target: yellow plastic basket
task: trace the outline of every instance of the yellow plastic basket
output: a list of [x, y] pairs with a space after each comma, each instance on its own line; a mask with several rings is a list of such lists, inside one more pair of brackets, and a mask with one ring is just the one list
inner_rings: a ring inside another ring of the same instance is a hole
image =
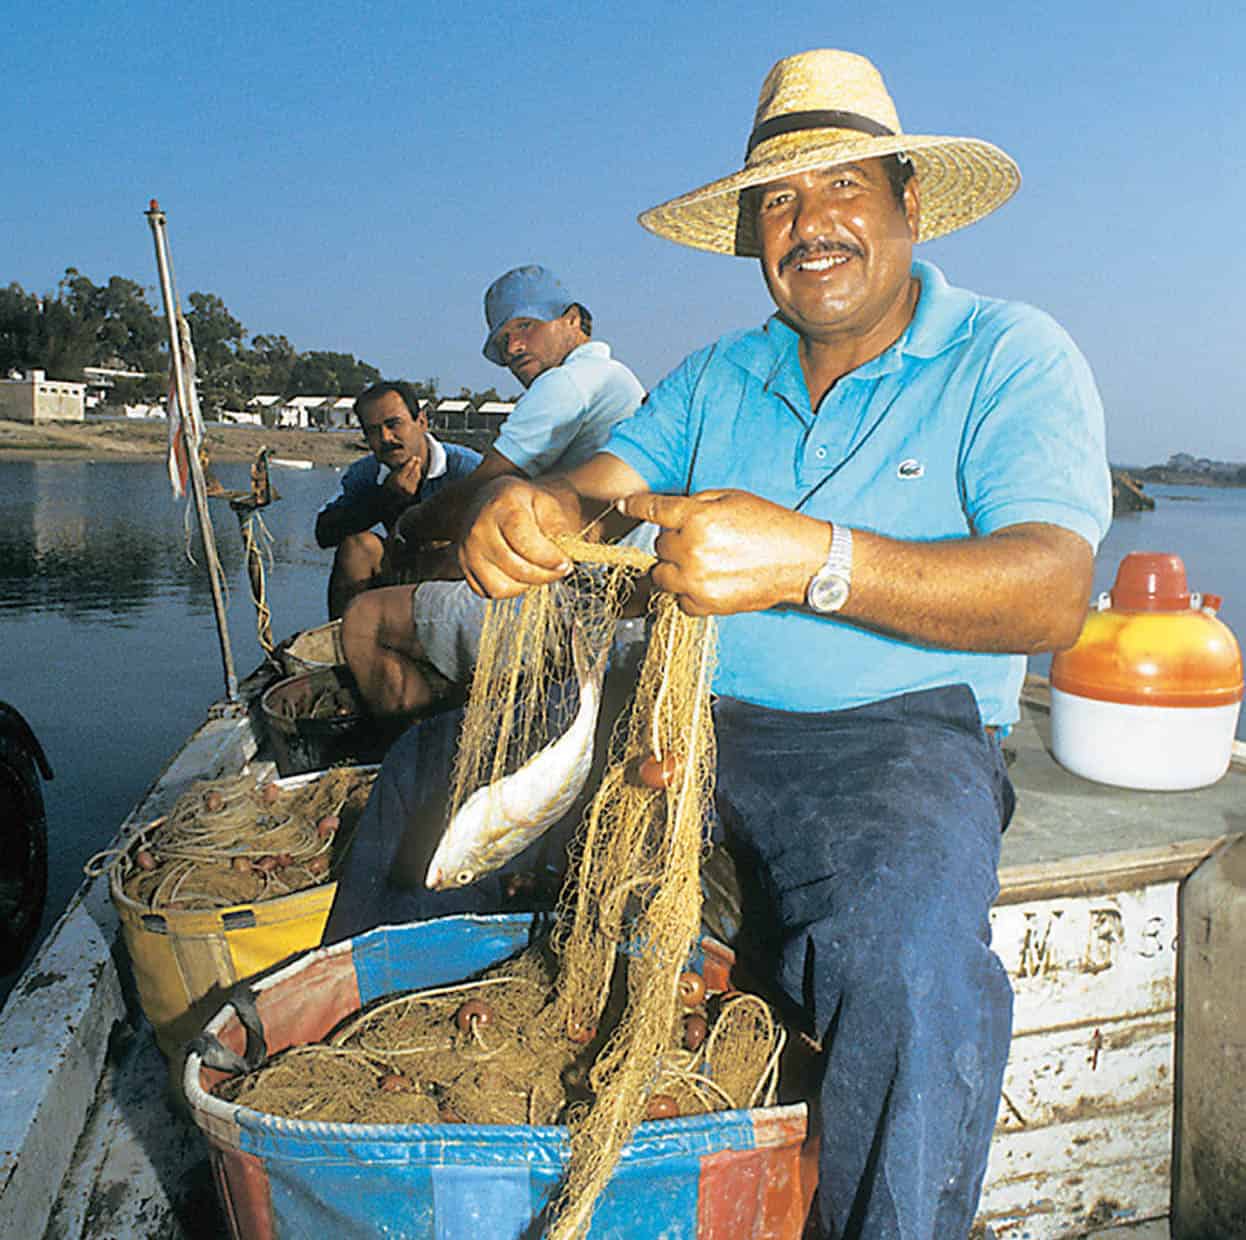
[[[141, 1007], [153, 1027], [159, 1047], [170, 1059], [220, 1006], [223, 994], [236, 982], [249, 977], [294, 954], [319, 946], [336, 892], [337, 882], [331, 881], [280, 897], [220, 909], [152, 911], [128, 897], [122, 889], [118, 866], [110, 871], [110, 892], [120, 920], [123, 938], [129, 955]], [[298, 788], [323, 776], [322, 771], [276, 780], [281, 788]]]

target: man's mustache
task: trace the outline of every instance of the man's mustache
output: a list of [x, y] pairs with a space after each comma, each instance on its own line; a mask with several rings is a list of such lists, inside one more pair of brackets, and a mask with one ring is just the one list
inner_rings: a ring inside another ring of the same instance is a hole
[[854, 257], [863, 257], [863, 252], [859, 247], [850, 243], [818, 240], [810, 243], [798, 243], [781, 258], [778, 265], [778, 271], [781, 275], [786, 268], [793, 264], [807, 259], [838, 254], [844, 254]]

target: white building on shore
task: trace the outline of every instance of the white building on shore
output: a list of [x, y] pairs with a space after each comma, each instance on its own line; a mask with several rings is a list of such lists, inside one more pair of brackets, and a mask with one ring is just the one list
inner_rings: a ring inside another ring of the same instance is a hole
[[42, 369], [32, 369], [23, 376], [0, 379], [0, 419], [36, 424], [58, 421], [84, 421], [86, 384], [48, 379]]

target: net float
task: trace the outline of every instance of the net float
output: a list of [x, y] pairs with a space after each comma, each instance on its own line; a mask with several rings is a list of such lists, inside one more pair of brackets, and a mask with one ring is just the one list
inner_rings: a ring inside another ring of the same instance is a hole
[[674, 1118], [680, 1114], [676, 1100], [672, 1096], [665, 1094], [654, 1094], [650, 1098], [646, 1107], [645, 1116], [646, 1120], [654, 1120]]
[[705, 1041], [708, 1034], [708, 1023], [704, 1017], [694, 1013], [685, 1017], [683, 1023], [683, 1039], [685, 1047], [689, 1050], [694, 1051], [698, 1050]]
[[135, 863], [140, 869], [150, 872], [156, 869], [157, 865], [156, 859], [152, 853], [145, 849], [137, 851], [134, 857]]
[[310, 873], [316, 876], [322, 876], [328, 872], [330, 864], [328, 854], [320, 854], [311, 858], [306, 862], [305, 867]]
[[274, 804], [279, 798], [281, 794], [281, 790], [277, 787], [275, 783], [268, 783], [260, 790], [260, 798], [263, 804], [270, 806]]
[[455, 1020], [458, 1027], [462, 1032], [473, 1032], [492, 1023], [493, 1017], [493, 1012], [490, 1006], [481, 999], [470, 999], [460, 1006], [456, 1013]]
[[333, 836], [340, 827], [340, 817], [336, 814], [326, 814], [318, 820], [316, 829], [318, 837], [323, 840]]
[[204, 802], [204, 809], [210, 812], [217, 812], [224, 808], [224, 797], [218, 790], [212, 790], [205, 795]]
[[678, 771], [678, 765], [673, 755], [669, 753], [661, 757], [651, 755], [643, 760], [638, 767], [638, 777], [641, 783], [647, 787], [658, 790], [668, 788], [675, 781]]
[[691, 971], [682, 972], [677, 982], [678, 997], [685, 1007], [694, 1007], [698, 1005], [704, 1000], [706, 993], [706, 987], [703, 977], [698, 973]]
[[573, 1042], [580, 1044], [586, 1044], [592, 1041], [597, 1031], [595, 1026], [584, 1024], [572, 1018], [568, 1020], [566, 1028], [566, 1035]]
[[390, 1093], [413, 1092], [415, 1087], [413, 1082], [410, 1078], [399, 1072], [390, 1072], [381, 1077], [378, 1082], [378, 1087], [381, 1091]]

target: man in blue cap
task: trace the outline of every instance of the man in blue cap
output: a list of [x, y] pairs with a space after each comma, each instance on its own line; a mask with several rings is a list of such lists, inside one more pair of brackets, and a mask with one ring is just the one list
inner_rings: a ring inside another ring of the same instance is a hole
[[[461, 578], [453, 552], [480, 488], [503, 476], [530, 478], [576, 467], [601, 450], [613, 426], [636, 410], [645, 393], [632, 371], [612, 357], [609, 344], [591, 339], [592, 317], [547, 267], [527, 264], [504, 273], [486, 290], [484, 306], [488, 332], [482, 351], [491, 362], [509, 369], [526, 390], [474, 472], [439, 490], [435, 502], [412, 506], [399, 518], [389, 554], [395, 570], [410, 566], [424, 548], [451, 546], [434, 568], [423, 554], [420, 576]], [[465, 684], [474, 666], [485, 603], [460, 579], [374, 589], [357, 597], [344, 618], [342, 640], [347, 659], [370, 709], [379, 714], [409, 714], [430, 705], [436, 695], [426, 670], [429, 664], [452, 684]]]

